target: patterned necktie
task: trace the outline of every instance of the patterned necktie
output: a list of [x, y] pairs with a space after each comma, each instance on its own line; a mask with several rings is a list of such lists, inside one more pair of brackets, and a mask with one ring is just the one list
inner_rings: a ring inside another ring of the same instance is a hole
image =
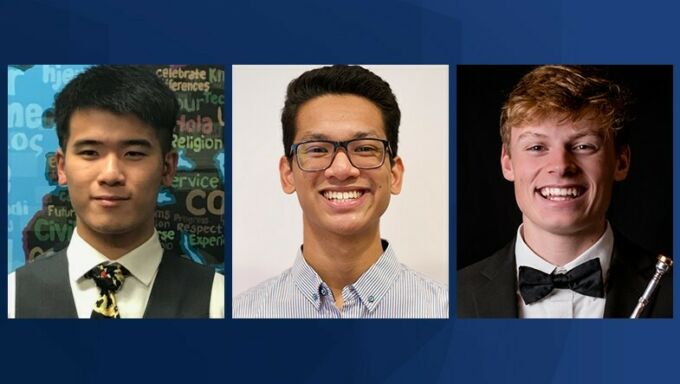
[[86, 273], [84, 277], [93, 279], [100, 291], [99, 297], [91, 314], [91, 318], [116, 319], [120, 317], [116, 301], [115, 294], [121, 287], [126, 276], [130, 274], [128, 270], [120, 264], [116, 263], [109, 264], [101, 263]]
[[569, 289], [587, 296], [604, 298], [604, 287], [601, 267], [598, 259], [593, 259], [576, 267], [564, 274], [547, 274], [530, 267], [522, 266], [519, 269], [519, 288], [521, 296], [526, 304], [531, 304], [542, 299], [550, 293], [554, 288]]

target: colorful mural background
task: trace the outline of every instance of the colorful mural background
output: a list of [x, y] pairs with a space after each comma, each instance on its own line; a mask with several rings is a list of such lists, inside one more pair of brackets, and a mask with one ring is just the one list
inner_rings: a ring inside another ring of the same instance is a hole
[[[222, 272], [224, 268], [224, 117], [224, 67], [203, 65], [155, 65], [149, 66], [176, 93], [180, 109], [172, 145], [179, 154], [178, 171], [171, 188], [162, 188], [157, 198], [156, 226], [163, 247], [202, 264], [207, 264]], [[86, 69], [88, 65], [9, 65], [8, 73], [8, 274], [37, 256], [66, 248], [75, 225], [75, 214], [70, 204], [67, 188], [57, 184], [54, 154], [58, 146], [53, 108], [54, 96], [75, 76]]]

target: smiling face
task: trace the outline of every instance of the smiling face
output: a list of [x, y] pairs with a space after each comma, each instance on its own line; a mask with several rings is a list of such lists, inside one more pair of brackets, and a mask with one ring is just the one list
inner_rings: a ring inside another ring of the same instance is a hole
[[177, 154], [172, 151], [163, 156], [158, 138], [154, 130], [132, 115], [117, 115], [103, 110], [90, 109], [76, 111], [70, 118], [69, 135], [65, 150], [56, 153], [59, 185], [68, 185], [70, 199], [76, 213], [79, 236], [92, 244], [107, 238], [124, 237], [131, 243], [141, 243], [153, 234], [156, 197], [161, 185], [170, 186], [176, 168]]
[[[398, 194], [401, 189], [403, 166], [400, 157], [394, 157], [392, 164], [387, 157], [381, 167], [374, 169], [358, 169], [351, 164], [344, 149], [339, 149], [330, 167], [323, 171], [309, 172], [301, 171], [294, 158], [291, 163], [285, 156], [281, 158], [279, 166], [283, 190], [287, 193], [296, 192], [303, 212], [305, 235], [309, 234], [350, 236], [357, 235], [374, 236], [379, 233], [379, 220], [389, 204], [391, 194]], [[310, 140], [323, 140], [342, 141], [358, 138], [374, 138], [385, 139], [386, 135], [380, 109], [367, 99], [352, 95], [325, 95], [309, 100], [299, 109], [296, 121], [295, 143]]]
[[605, 138], [604, 131], [592, 119], [571, 120], [553, 116], [512, 130], [508, 149], [504, 144], [501, 155], [501, 163], [504, 177], [514, 183], [516, 201], [523, 214], [524, 232], [530, 231], [534, 237], [543, 233], [570, 236], [599, 236], [604, 229], [605, 215], [610, 202], [614, 181], [623, 180], [627, 176], [631, 152], [625, 147], [617, 153], [612, 140]]

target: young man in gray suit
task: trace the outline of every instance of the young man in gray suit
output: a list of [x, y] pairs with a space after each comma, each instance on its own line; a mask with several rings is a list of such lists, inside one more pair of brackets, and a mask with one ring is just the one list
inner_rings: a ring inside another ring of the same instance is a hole
[[9, 299], [8, 314], [10, 318], [127, 318], [224, 317], [224, 277], [208, 268], [163, 251], [154, 224], [157, 193], [162, 186], [170, 186], [177, 168], [178, 155], [172, 148], [171, 142], [179, 105], [173, 93], [156, 74], [146, 68], [131, 66], [94, 66], [70, 81], [56, 99], [55, 108], [60, 148], [56, 154], [59, 184], [68, 186], [70, 199], [76, 215], [76, 227], [67, 248], [24, 266], [9, 276]]

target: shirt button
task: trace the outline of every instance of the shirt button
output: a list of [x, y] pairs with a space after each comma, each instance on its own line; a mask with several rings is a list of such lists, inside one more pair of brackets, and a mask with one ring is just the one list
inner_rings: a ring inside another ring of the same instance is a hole
[[312, 296], [315, 301], [319, 299], [319, 298], [318, 294], [314, 293]]
[[373, 303], [375, 301], [375, 297], [372, 295], [371, 294], [368, 298], [368, 302], [371, 303]]
[[320, 292], [322, 296], [326, 296], [328, 294], [328, 290], [324, 287], [322, 287], [320, 291]]

